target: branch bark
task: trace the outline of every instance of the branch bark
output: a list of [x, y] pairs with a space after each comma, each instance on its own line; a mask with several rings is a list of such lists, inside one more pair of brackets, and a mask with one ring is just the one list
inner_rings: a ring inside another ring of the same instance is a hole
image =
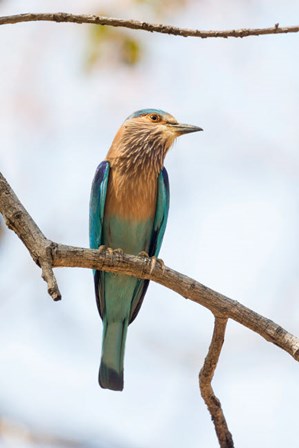
[[201, 394], [206, 404], [211, 415], [219, 442], [221, 448], [233, 448], [234, 446], [232, 436], [228, 428], [227, 424], [221, 405], [220, 401], [215, 395], [211, 384], [221, 351], [223, 345], [225, 332], [227, 323], [227, 318], [219, 317], [215, 316], [214, 331], [208, 353], [205, 359], [203, 367], [200, 372], [199, 377], [199, 382]]
[[299, 26], [280, 27], [278, 22], [273, 27], [259, 28], [248, 28], [216, 31], [211, 30], [207, 31], [203, 30], [183, 28], [161, 24], [156, 24], [134, 20], [130, 20], [93, 15], [82, 15], [60, 12], [56, 13], [27, 13], [0, 17], [0, 25], [13, 24], [24, 22], [45, 21], [55, 22], [59, 23], [64, 22], [80, 24], [90, 24], [117, 27], [122, 27], [137, 30], [141, 30], [149, 32], [154, 32], [184, 37], [211, 38], [242, 38], [252, 36], [280, 34], [295, 33], [299, 32]]

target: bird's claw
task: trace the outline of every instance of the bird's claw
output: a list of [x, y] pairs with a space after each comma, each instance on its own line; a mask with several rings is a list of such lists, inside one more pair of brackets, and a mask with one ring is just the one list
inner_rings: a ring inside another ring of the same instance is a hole
[[162, 259], [160, 259], [155, 256], [150, 257], [147, 252], [143, 251], [142, 251], [137, 255], [148, 259], [150, 259], [150, 272], [149, 272], [151, 275], [157, 264], [158, 264], [162, 270], [163, 274], [165, 270], [165, 265]]
[[158, 258], [154, 256], [152, 258], [151, 256], [151, 261], [150, 274], [152, 273], [156, 266], [158, 264], [162, 270], [163, 274], [165, 270], [165, 265], [163, 260]]
[[150, 269], [150, 273], [151, 275], [155, 267], [157, 262], [157, 259], [154, 255], [151, 259]]
[[119, 246], [117, 249], [113, 249], [113, 253], [116, 254], [123, 255], [124, 253], [124, 252]]
[[161, 269], [164, 275], [165, 270], [166, 266], [165, 268], [165, 264], [163, 260], [159, 258], [157, 258], [157, 262], [160, 266]]
[[138, 253], [138, 256], [146, 258], [150, 258], [149, 254], [145, 251], [142, 251]]
[[117, 249], [113, 249], [113, 254], [121, 255], [125, 254], [124, 253], [123, 249], [119, 248], [115, 248]]
[[101, 253], [106, 252], [110, 255], [116, 254], [123, 255], [124, 253], [123, 249], [119, 248], [113, 249], [104, 245], [100, 245], [98, 249], [99, 252]]

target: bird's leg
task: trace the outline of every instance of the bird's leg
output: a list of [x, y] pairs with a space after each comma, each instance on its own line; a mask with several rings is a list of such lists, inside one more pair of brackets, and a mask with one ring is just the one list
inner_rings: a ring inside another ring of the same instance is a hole
[[150, 257], [146, 251], [142, 251], [137, 255], [139, 256], [150, 259], [151, 261], [150, 274], [152, 273], [157, 263], [159, 264], [161, 268], [163, 273], [164, 273], [165, 269], [165, 265], [163, 260], [158, 258], [155, 256]]

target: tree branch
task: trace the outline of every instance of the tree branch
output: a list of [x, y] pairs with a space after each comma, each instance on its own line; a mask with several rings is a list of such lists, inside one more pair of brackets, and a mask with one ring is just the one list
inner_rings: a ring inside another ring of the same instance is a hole
[[7, 224], [21, 239], [29, 251], [33, 259], [43, 270], [43, 278], [48, 284], [48, 291], [54, 300], [61, 298], [52, 267], [79, 267], [120, 273], [154, 281], [203, 306], [208, 309], [216, 316], [232, 319], [244, 326], [257, 333], [265, 339], [289, 353], [295, 360], [299, 362], [299, 338], [288, 332], [279, 325], [246, 307], [238, 302], [227, 297], [178, 272], [167, 267], [162, 267], [157, 263], [152, 271], [151, 260], [143, 257], [117, 253], [110, 254], [109, 251], [102, 253], [96, 250], [68, 246], [50, 241], [46, 238], [21, 203], [1, 173], [0, 174], [0, 212], [4, 217]]
[[263, 28], [222, 30], [218, 31], [206, 31], [194, 29], [182, 28], [160, 24], [156, 24], [134, 20], [130, 20], [114, 18], [104, 16], [88, 15], [82, 15], [59, 12], [57, 13], [29, 13], [0, 17], [0, 25], [13, 24], [24, 22], [45, 21], [55, 22], [59, 23], [64, 22], [80, 24], [90, 24], [117, 27], [122, 27], [136, 30], [140, 30], [184, 37], [213, 38], [227, 38], [231, 37], [238, 38], [242, 38], [250, 36], [296, 33], [299, 31], [299, 26], [280, 27], [278, 23], [271, 27]]
[[34, 260], [42, 268], [42, 276], [48, 285], [48, 292], [54, 300], [59, 300], [61, 297], [52, 267], [80, 267], [120, 273], [154, 281], [203, 306], [210, 310], [215, 315], [215, 324], [213, 336], [207, 357], [199, 376], [201, 393], [207, 405], [213, 420], [221, 448], [233, 448], [233, 441], [223, 414], [220, 402], [214, 394], [211, 383], [223, 343], [226, 324], [229, 317], [257, 333], [268, 341], [273, 343], [291, 355], [295, 360], [299, 362], [299, 339], [272, 321], [258, 314], [239, 303], [226, 297], [221, 294], [178, 272], [157, 263], [152, 267], [151, 259], [124, 254], [114, 251], [107, 251], [103, 253], [97, 250], [73, 247], [55, 243], [47, 239], [33, 220], [21, 203], [2, 174], [0, 172], [0, 213], [4, 216], [7, 226], [15, 232], [23, 242]]
[[201, 394], [207, 406], [212, 418], [219, 443], [221, 448], [233, 448], [234, 446], [232, 436], [228, 428], [222, 409], [220, 401], [215, 395], [211, 384], [218, 361], [223, 344], [227, 322], [227, 318], [219, 317], [215, 317], [214, 330], [209, 350], [202, 368], [199, 375], [199, 382]]
[[5, 220], [7, 227], [14, 231], [19, 237], [27, 248], [31, 256], [38, 266], [40, 266], [42, 270], [42, 278], [48, 283], [48, 292], [55, 301], [60, 300], [61, 296], [54, 273], [53, 274], [51, 255], [51, 247], [53, 243], [46, 238], [21, 203], [2, 174], [0, 172], [0, 210]]

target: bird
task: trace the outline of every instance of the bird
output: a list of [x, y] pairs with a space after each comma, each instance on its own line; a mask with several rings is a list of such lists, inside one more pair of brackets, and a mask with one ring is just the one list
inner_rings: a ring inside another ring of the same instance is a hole
[[[136, 111], [127, 118], [117, 132], [105, 159], [98, 167], [92, 183], [89, 214], [89, 229], [90, 249], [121, 251], [133, 255], [150, 256], [154, 261], [158, 256], [166, 227], [169, 205], [169, 184], [168, 175], [164, 165], [164, 158], [177, 137], [185, 134], [202, 131], [201, 127], [180, 123], [170, 114], [162, 110], [149, 108]], [[128, 325], [134, 321], [140, 309], [150, 281], [118, 274], [94, 270], [93, 274], [97, 307], [103, 323], [102, 348], [101, 362], [99, 372], [99, 383], [102, 388], [117, 391], [123, 390], [124, 384], [124, 354]]]

